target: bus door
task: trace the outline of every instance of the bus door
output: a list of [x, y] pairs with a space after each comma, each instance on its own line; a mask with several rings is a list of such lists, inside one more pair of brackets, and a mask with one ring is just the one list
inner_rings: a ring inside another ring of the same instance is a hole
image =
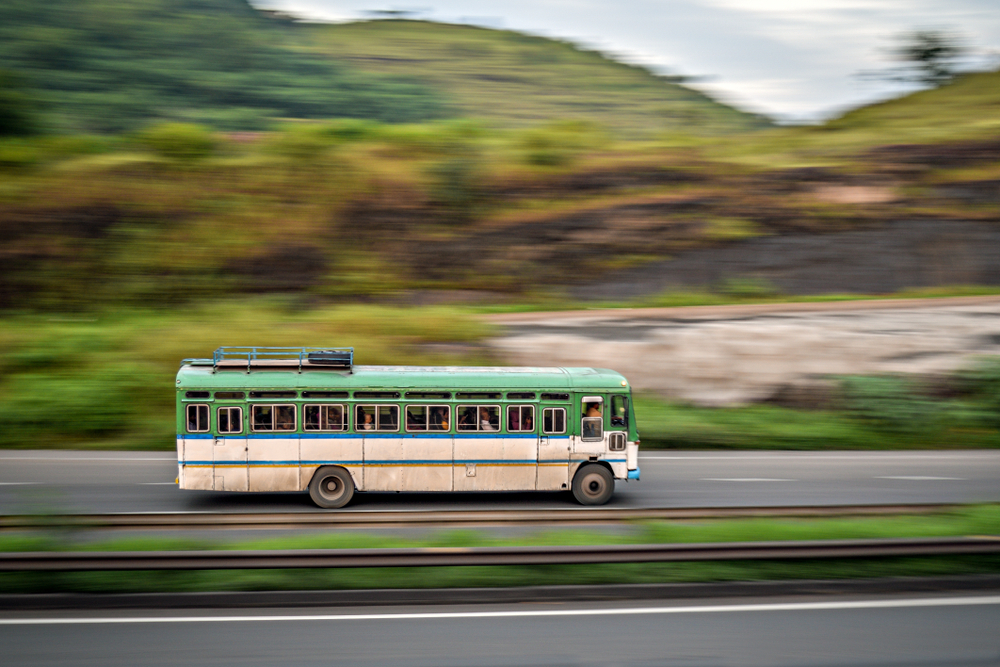
[[214, 491], [248, 491], [248, 472], [246, 415], [242, 406], [215, 406], [216, 428], [213, 438], [213, 459]]
[[401, 491], [403, 482], [403, 468], [406, 462], [403, 443], [404, 439], [400, 431], [400, 409], [398, 405], [355, 405], [355, 427], [359, 435], [363, 436], [364, 477], [364, 491]]
[[627, 459], [627, 469], [632, 470], [637, 468], [637, 453], [634, 448], [627, 453], [630, 408], [628, 395], [612, 395], [609, 413], [610, 418], [607, 436], [609, 459], [620, 460]]
[[574, 451], [578, 453], [591, 454], [604, 454], [606, 450], [605, 441], [605, 404], [604, 397], [599, 395], [583, 396], [580, 407], [580, 426], [579, 437], [575, 439]]
[[[538, 421], [539, 430], [538, 443], [538, 456], [536, 490], [560, 490], [567, 489], [569, 484], [570, 440], [568, 429], [570, 414], [569, 394], [565, 394], [566, 403], [547, 404], [543, 403], [538, 406], [540, 417]], [[543, 401], [547, 397], [543, 395]]]

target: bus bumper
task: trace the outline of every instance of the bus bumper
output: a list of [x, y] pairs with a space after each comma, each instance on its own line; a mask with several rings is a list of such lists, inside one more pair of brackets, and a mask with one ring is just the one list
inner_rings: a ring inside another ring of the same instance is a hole
[[632, 470], [628, 470], [627, 477], [628, 480], [640, 480], [640, 469], [636, 468], [638, 469]]

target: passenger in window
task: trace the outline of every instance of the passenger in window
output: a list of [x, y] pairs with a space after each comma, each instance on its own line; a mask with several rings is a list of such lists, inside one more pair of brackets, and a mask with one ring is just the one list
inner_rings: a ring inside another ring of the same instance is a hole
[[492, 424], [490, 412], [487, 407], [480, 407], [479, 415], [480, 417], [480, 430], [485, 431], [494, 431], [499, 429]]
[[602, 415], [600, 405], [600, 403], [593, 402], [588, 404], [587, 412], [585, 417], [601, 417]]
[[531, 414], [530, 413], [525, 415], [524, 421], [520, 430], [529, 432], [534, 430], [533, 421]]
[[448, 430], [449, 425], [447, 416], [446, 409], [442, 407], [434, 408], [431, 425], [432, 430]]
[[361, 413], [362, 419], [361, 423], [360, 428], [364, 430], [374, 430], [373, 415], [362, 411]]
[[519, 431], [520, 429], [519, 415], [520, 409], [516, 407], [508, 409], [508, 427], [509, 431]]
[[475, 430], [476, 420], [474, 407], [468, 407], [463, 409], [459, 417], [458, 424], [458, 430]]

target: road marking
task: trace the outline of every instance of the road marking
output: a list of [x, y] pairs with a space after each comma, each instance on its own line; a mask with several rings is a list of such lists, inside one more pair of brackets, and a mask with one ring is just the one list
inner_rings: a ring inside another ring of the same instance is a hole
[[540, 617], [638, 615], [646, 615], [747, 612], [876, 609], [1000, 605], [1000, 596], [980, 596], [976, 597], [931, 598], [887, 600], [870, 600], [729, 605], [621, 608], [495, 611], [426, 612], [422, 613], [268, 615], [262, 616], [181, 616], [38, 618], [0, 618], [0, 625], [142, 624], [175, 623], [241, 622], [388, 620], [417, 620]]
[[916, 481], [937, 481], [941, 480], [948, 481], [966, 481], [966, 478], [932, 476], [931, 476], [880, 476], [873, 479], [897, 480]]
[[34, 485], [41, 484], [38, 482], [0, 482], [0, 486], [13, 485]]
[[731, 482], [786, 482], [799, 481], [794, 479], [778, 478], [703, 478], [699, 481]]
[[138, 485], [170, 485], [172, 486], [177, 484], [174, 482], [147, 482], [145, 483], [135, 483]]

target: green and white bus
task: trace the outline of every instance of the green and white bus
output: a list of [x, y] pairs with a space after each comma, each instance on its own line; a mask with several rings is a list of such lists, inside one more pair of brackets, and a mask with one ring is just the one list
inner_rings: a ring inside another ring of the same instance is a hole
[[615, 479], [638, 480], [638, 435], [628, 380], [615, 371], [589, 368], [355, 366], [352, 348], [222, 348], [209, 359], [184, 359], [176, 379], [177, 446], [180, 489], [263, 492], [307, 491], [320, 508], [344, 507], [356, 492], [562, 491], [570, 489], [581, 504], [605, 504], [613, 495]]

